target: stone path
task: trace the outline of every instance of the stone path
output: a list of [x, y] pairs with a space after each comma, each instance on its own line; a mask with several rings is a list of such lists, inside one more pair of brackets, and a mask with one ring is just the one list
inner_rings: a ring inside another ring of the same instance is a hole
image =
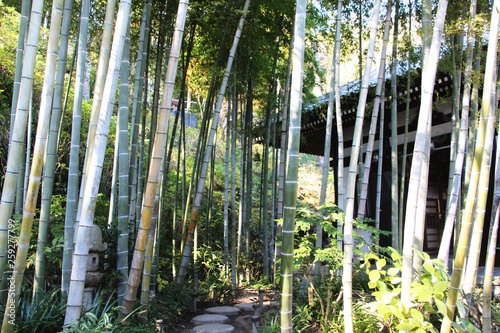
[[164, 327], [160, 332], [181, 333], [255, 333], [259, 331], [258, 329], [262, 314], [273, 308], [278, 309], [278, 304], [262, 290], [246, 290], [233, 301], [239, 302], [218, 306], [208, 307], [201, 311], [194, 308], [195, 315], [174, 327]]
[[190, 322], [197, 325], [190, 330], [190, 332], [195, 333], [231, 333], [236, 332], [236, 328], [232, 325], [228, 324], [231, 320], [228, 316], [234, 316], [239, 315], [242, 310], [236, 307], [232, 306], [219, 306], [206, 309], [204, 314], [194, 317]]
[[251, 302], [235, 304], [234, 306], [218, 306], [205, 309], [205, 313], [192, 318], [190, 322], [195, 326], [185, 331], [191, 333], [250, 333], [257, 332], [258, 323], [260, 314], [271, 306], [276, 306], [274, 302], [268, 302], [262, 302], [262, 306], [259, 310], [259, 302]]

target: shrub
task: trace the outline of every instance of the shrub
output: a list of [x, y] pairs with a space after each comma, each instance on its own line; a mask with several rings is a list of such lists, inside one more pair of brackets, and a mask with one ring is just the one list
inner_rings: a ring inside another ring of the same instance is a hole
[[369, 253], [365, 255], [363, 267], [365, 268], [369, 278], [368, 286], [373, 290], [372, 295], [376, 300], [366, 304], [366, 308], [376, 314], [381, 325], [390, 332], [400, 330], [408, 332], [437, 332], [444, 314], [446, 313], [446, 307], [444, 302], [449, 284], [449, 278], [446, 272], [446, 268], [443, 263], [436, 259], [431, 259], [426, 253], [416, 252], [422, 259], [423, 263], [417, 279], [411, 285], [411, 305], [407, 306], [401, 302], [401, 284], [402, 256], [394, 248], [389, 248], [389, 259], [374, 253]]

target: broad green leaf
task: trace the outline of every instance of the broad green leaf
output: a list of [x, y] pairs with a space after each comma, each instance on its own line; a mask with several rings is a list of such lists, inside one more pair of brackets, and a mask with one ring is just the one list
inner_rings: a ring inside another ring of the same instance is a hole
[[397, 306], [392, 305], [390, 306], [389, 306], [393, 315], [399, 319], [401, 320], [405, 320], [405, 317], [402, 312]]
[[431, 274], [432, 275], [434, 275], [435, 271], [436, 271], [431, 261], [428, 260], [424, 262], [423, 266], [424, 270]]
[[382, 270], [382, 268], [386, 266], [387, 263], [385, 259], [383, 258], [382, 258], [378, 260], [377, 259], [376, 266], [378, 270]]
[[447, 314], [447, 308], [444, 302], [438, 299], [434, 299], [434, 301], [437, 307], [439, 312], [444, 316]]
[[398, 268], [392, 267], [387, 270], [387, 274], [390, 276], [395, 276], [399, 274], [400, 270]]
[[378, 303], [376, 307], [376, 310], [379, 315], [384, 316], [388, 313], [390, 313], [390, 310], [387, 305], [382, 303]]
[[437, 293], [442, 293], [447, 289], [448, 285], [448, 283], [444, 281], [439, 281], [434, 284], [434, 292]]
[[423, 314], [417, 310], [413, 308], [409, 310], [412, 317], [413, 318], [419, 322], [419, 323], [423, 323], [424, 319]]
[[399, 260], [403, 257], [401, 255], [397, 250], [393, 249], [392, 249], [393, 251], [391, 253], [391, 258], [395, 261]]
[[369, 278], [370, 282], [374, 282], [374, 283], [380, 279], [380, 272], [377, 270], [373, 270], [369, 272]]
[[391, 280], [391, 284], [396, 285], [402, 282], [401, 281], [402, 279], [400, 277], [396, 277]]
[[393, 293], [389, 292], [385, 292], [384, 294], [383, 292], [382, 299], [385, 304], [390, 304], [393, 299]]
[[432, 298], [432, 294], [430, 290], [427, 287], [416, 282], [415, 282], [411, 284], [411, 293], [416, 296], [417, 300], [420, 302], [429, 302]]
[[409, 322], [403, 322], [399, 324], [395, 327], [399, 330], [406, 331], [410, 331], [414, 329], [415, 327], [415, 325]]
[[453, 322], [452, 325], [455, 330], [460, 333], [464, 333], [466, 332], [462, 326], [455, 322]]

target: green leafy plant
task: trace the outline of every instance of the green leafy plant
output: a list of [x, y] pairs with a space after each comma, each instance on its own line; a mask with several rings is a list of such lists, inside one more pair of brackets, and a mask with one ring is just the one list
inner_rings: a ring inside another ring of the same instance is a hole
[[112, 295], [107, 298], [106, 302], [104, 302], [104, 295], [99, 290], [89, 310], [84, 313], [78, 321], [68, 324], [63, 327], [63, 333], [76, 333], [85, 332], [89, 333], [94, 332], [113, 332], [116, 328], [114, 324], [113, 324], [116, 318], [117, 313], [115, 308], [116, 304], [116, 300], [113, 300]]
[[173, 327], [192, 307], [193, 295], [195, 294], [195, 290], [188, 285], [180, 286], [176, 283], [173, 282], [169, 283], [165, 282], [157, 297], [151, 302], [151, 307], [148, 312], [149, 316], [158, 319], [162, 319], [164, 327], [168, 329]]
[[[300, 290], [295, 296], [295, 319], [294, 326], [297, 330], [306, 329], [325, 332], [343, 332], [341, 271], [343, 263], [343, 254], [337, 245], [338, 238], [342, 236], [336, 226], [343, 221], [344, 213], [335, 205], [323, 207], [317, 211], [308, 206], [303, 206], [298, 209], [295, 228], [296, 239], [295, 237], [296, 248], [294, 252], [294, 269], [301, 273], [301, 278], [294, 290]], [[375, 327], [376, 321], [373, 317], [368, 315], [366, 310], [359, 307], [354, 315], [360, 317], [354, 321], [359, 324], [358, 331], [360, 332], [369, 331]], [[366, 284], [368, 280], [364, 271], [357, 264], [353, 278], [353, 286], [358, 289], [357, 295], [367, 290]], [[316, 248], [316, 230], [318, 222], [326, 235], [326, 242], [330, 245], [323, 248]], [[357, 241], [358, 247], [365, 246], [369, 248], [373, 248], [372, 244], [377, 244], [376, 239], [372, 240], [371, 244], [364, 241], [363, 237], [357, 235]], [[371, 222], [367, 219], [357, 221], [358, 229], [371, 230], [367, 224]], [[373, 232], [375, 239], [381, 232]]]
[[303, 332], [311, 329], [314, 324], [314, 319], [313, 321], [314, 315], [313, 310], [307, 304], [303, 304], [295, 307], [295, 313], [293, 317], [293, 323], [294, 331], [299, 332]]
[[417, 255], [421, 256], [423, 264], [416, 281], [411, 284], [411, 306], [405, 306], [401, 301], [401, 281], [402, 257], [400, 253], [393, 248], [389, 248], [389, 259], [373, 252], [365, 254], [363, 266], [369, 278], [368, 286], [373, 289], [372, 296], [376, 299], [366, 305], [370, 312], [376, 313], [379, 321], [387, 331], [394, 332], [398, 330], [421, 333], [428, 332], [438, 332], [437, 328], [441, 319], [446, 312], [446, 307], [444, 301], [449, 283], [445, 265], [436, 259], [430, 259], [428, 254], [417, 251]]
[[264, 313], [264, 314], [261, 318], [261, 325], [259, 328], [259, 332], [262, 333], [276, 333], [280, 332], [280, 324], [279, 326], [280, 320], [279, 313], [276, 311], [271, 311]]
[[63, 326], [62, 333], [124, 333], [130, 333], [134, 332], [138, 333], [154, 331], [155, 327], [152, 320], [144, 321], [142, 316], [146, 311], [145, 307], [139, 306], [130, 314], [127, 317], [127, 322], [123, 324], [119, 319], [119, 308], [116, 303], [117, 302], [115, 294], [107, 294], [102, 290], [98, 290], [91, 307], [84, 313], [78, 321], [68, 324]]
[[199, 289], [201, 294], [207, 295], [214, 303], [225, 303], [235, 296], [235, 292], [230, 277], [229, 271], [227, 271], [224, 262], [224, 256], [222, 251], [213, 250], [209, 246], [201, 249], [199, 253], [200, 263], [200, 275], [201, 279]]
[[32, 301], [32, 295], [30, 290], [25, 290], [21, 295], [19, 302], [19, 311], [15, 323], [15, 332], [53, 332], [58, 330], [62, 326], [66, 307], [66, 301], [61, 299], [60, 288], [54, 288], [49, 291], [42, 294], [37, 302]]

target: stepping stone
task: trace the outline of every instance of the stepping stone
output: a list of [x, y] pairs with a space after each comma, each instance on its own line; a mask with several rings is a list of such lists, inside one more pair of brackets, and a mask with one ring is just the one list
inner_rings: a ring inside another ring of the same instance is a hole
[[[242, 303], [236, 304], [233, 306], [243, 311], [254, 311], [257, 306], [258, 308], [259, 303], [257, 302], [253, 302], [255, 303]], [[273, 301], [267, 301], [263, 302], [264, 309], [275, 308], [279, 307], [278, 306], [277, 302]]]
[[231, 325], [227, 324], [205, 324], [197, 326], [193, 327], [190, 332], [195, 333], [230, 333], [235, 332], [235, 328]]
[[240, 309], [242, 311], [254, 311], [254, 305], [257, 306], [258, 306], [258, 303], [238, 303], [240, 304], [235, 304], [234, 307]]
[[202, 314], [192, 318], [191, 322], [195, 325], [200, 325], [213, 323], [217, 323], [224, 324], [229, 322], [230, 320], [227, 316], [223, 315], [215, 314]]
[[240, 309], [236, 308], [232, 306], [218, 306], [216, 307], [207, 308], [205, 311], [205, 312], [211, 314], [216, 314], [229, 316], [230, 315], [236, 315], [240, 313]]

